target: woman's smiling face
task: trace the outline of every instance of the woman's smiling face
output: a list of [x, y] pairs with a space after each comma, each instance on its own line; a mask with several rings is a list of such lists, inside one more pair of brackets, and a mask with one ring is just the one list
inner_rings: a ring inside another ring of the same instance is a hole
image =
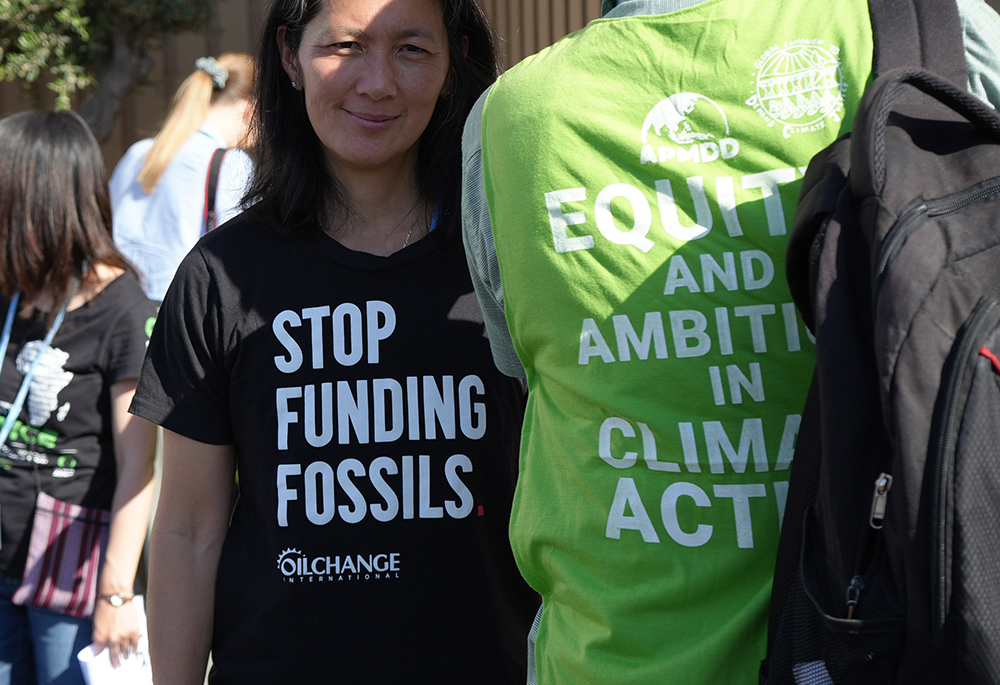
[[352, 169], [365, 171], [411, 163], [415, 165], [419, 138], [428, 124], [438, 100], [448, 86], [449, 60], [447, 35], [439, 0], [325, 0], [322, 10], [306, 25], [296, 54], [284, 45], [284, 31], [279, 31], [278, 39], [286, 72], [303, 89], [308, 117], [323, 146], [331, 169], [335, 174]]

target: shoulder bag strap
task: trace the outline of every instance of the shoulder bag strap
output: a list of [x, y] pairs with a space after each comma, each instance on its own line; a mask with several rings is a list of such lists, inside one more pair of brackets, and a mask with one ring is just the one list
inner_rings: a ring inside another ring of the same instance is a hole
[[[875, 46], [874, 70], [875, 78], [895, 68], [918, 66], [934, 73], [965, 89], [967, 76], [964, 44], [956, 0], [868, 0]], [[997, 4], [1000, 0], [990, 0]]]
[[216, 196], [219, 176], [223, 159], [228, 149], [226, 148], [219, 148], [213, 152], [210, 163], [206, 180], [206, 198], [204, 215], [205, 229], [206, 234], [217, 227]]

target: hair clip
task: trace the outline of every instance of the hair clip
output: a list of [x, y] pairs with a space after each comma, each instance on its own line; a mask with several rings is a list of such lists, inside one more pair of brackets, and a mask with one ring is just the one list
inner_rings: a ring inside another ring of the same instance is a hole
[[215, 90], [220, 90], [224, 88], [227, 82], [229, 75], [228, 70], [221, 66], [214, 57], [200, 57], [195, 62], [196, 69], [202, 71], [210, 76]]

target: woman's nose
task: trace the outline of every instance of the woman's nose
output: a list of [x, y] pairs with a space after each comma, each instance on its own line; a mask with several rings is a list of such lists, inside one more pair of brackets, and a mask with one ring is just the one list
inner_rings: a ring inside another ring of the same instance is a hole
[[396, 71], [391, 55], [372, 50], [365, 57], [365, 63], [362, 67], [356, 86], [357, 92], [377, 100], [396, 95]]

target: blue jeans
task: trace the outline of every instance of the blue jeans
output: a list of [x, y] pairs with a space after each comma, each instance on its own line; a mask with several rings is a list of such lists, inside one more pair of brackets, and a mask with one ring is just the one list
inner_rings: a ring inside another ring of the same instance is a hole
[[91, 642], [92, 626], [90, 619], [80, 619], [34, 607], [13, 605], [10, 599], [20, 582], [0, 576], [0, 685], [83, 685], [84, 681], [76, 655]]

